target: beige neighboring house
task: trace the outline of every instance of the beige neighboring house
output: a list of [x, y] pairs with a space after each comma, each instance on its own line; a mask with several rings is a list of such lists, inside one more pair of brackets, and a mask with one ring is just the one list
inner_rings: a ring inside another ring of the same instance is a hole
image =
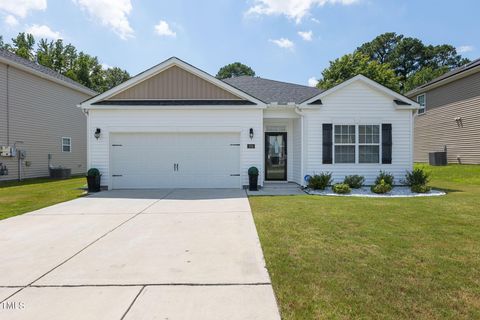
[[[52, 70], [17, 56], [0, 48], [0, 181], [18, 179], [20, 170], [22, 178], [44, 177], [49, 175], [48, 160], [48, 154], [52, 156], [51, 164], [55, 166], [62, 166], [71, 169], [73, 174], [86, 172], [86, 118], [82, 111], [75, 106], [97, 93], [80, 84]], [[20, 154], [24, 155], [24, 159], [19, 159]]]
[[419, 162], [428, 162], [429, 152], [436, 152], [447, 151], [447, 159], [449, 163], [480, 164], [480, 58], [459, 68], [449, 72], [414, 90], [410, 91], [406, 95], [420, 104], [421, 108], [415, 118], [414, 135], [414, 161]]

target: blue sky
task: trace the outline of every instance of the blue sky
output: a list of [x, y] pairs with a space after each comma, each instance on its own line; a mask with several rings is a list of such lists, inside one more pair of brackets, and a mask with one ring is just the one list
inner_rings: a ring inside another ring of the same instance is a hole
[[176, 56], [214, 75], [221, 66], [236, 61], [250, 65], [262, 77], [302, 84], [307, 84], [310, 78], [320, 78], [322, 70], [327, 66], [329, 61], [352, 51], [361, 44], [372, 39], [378, 34], [391, 31], [419, 38], [427, 44], [449, 43], [457, 47], [469, 59], [480, 57], [480, 20], [478, 16], [480, 1], [454, 1], [414, 0], [404, 1], [382, 0], [179, 0], [172, 1], [108, 0], [0, 0], [0, 33], [7, 40], [21, 31], [29, 31], [39, 36], [54, 38], [60, 37], [86, 52], [98, 56], [101, 62], [110, 66], [119, 66], [134, 75], [172, 56]]

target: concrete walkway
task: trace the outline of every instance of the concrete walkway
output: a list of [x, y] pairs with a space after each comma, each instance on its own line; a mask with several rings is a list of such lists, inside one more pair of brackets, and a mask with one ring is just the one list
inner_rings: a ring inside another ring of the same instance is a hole
[[9, 219], [0, 221], [0, 319], [232, 319], [280, 319], [274, 295], [246, 195], [243, 190], [178, 190], [130, 190], [105, 192], [63, 203]]

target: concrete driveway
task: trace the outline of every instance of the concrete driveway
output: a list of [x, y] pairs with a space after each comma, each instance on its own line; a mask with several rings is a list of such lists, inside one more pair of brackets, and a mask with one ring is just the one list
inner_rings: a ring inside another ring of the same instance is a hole
[[232, 319], [280, 319], [274, 295], [266, 268], [247, 197], [243, 190], [197, 189], [178, 189], [174, 190], [126, 190], [105, 192], [63, 203], [9, 219], [0, 222], [0, 319]]

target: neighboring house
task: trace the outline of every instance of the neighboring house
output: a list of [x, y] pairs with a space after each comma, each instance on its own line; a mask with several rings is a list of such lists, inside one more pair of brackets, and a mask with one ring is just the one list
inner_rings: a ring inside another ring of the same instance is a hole
[[[0, 158], [0, 181], [22, 178], [49, 176], [48, 155], [52, 155], [52, 165], [71, 168], [72, 173], [81, 173], [86, 171], [86, 117], [76, 106], [82, 101], [93, 96], [95, 92], [52, 70], [15, 55], [7, 51], [0, 49], [0, 148], [3, 147], [3, 152]], [[21, 154], [25, 155], [24, 160], [17, 157]]]
[[419, 107], [416, 103], [363, 76], [358, 76], [324, 92], [314, 88], [253, 77], [239, 77], [222, 81], [176, 58], [170, 58], [110, 90], [84, 102], [80, 105], [88, 114], [88, 165], [99, 169], [102, 174], [102, 185], [111, 189], [134, 188], [195, 188], [200, 187], [223, 188], [240, 188], [248, 184], [248, 168], [255, 165], [260, 171], [259, 184], [263, 186], [264, 181], [292, 181], [304, 186], [304, 176], [327, 171], [332, 172], [336, 182], [348, 174], [363, 174], [371, 184], [380, 170], [391, 172], [400, 180], [412, 167], [413, 115]]
[[421, 106], [415, 119], [414, 138], [414, 161], [419, 162], [425, 162], [429, 160], [428, 156], [429, 152], [447, 151], [448, 163], [480, 164], [480, 58], [470, 63], [449, 72], [407, 93], [407, 96], [417, 101]]

